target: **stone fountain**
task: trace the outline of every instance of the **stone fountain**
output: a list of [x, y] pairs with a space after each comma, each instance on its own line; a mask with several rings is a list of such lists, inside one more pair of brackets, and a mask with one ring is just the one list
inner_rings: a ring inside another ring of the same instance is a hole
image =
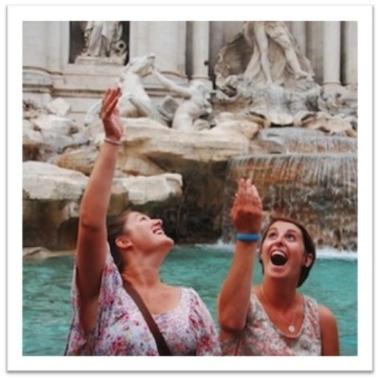
[[[215, 89], [211, 90], [202, 84], [180, 85], [165, 77], [156, 66], [154, 54], [135, 58], [122, 70], [119, 83], [123, 93], [120, 105], [125, 131], [119, 154], [109, 214], [117, 214], [129, 206], [162, 218], [167, 232], [179, 242], [215, 242], [223, 233], [224, 241], [230, 241], [232, 236], [228, 213], [238, 177], [252, 177], [263, 199], [265, 215], [284, 214], [298, 219], [309, 227], [319, 246], [325, 245], [346, 249], [356, 249], [357, 213], [356, 137], [357, 123], [356, 96], [343, 87], [329, 92], [315, 82], [310, 62], [301, 54], [293, 37], [282, 22], [246, 22], [241, 33], [220, 50], [215, 68]], [[24, 247], [42, 246], [54, 250], [74, 248], [80, 201], [103, 137], [98, 115], [99, 101], [94, 101], [85, 119], [89, 123], [87, 127], [70, 119], [67, 104], [56, 98], [42, 110], [28, 101], [24, 103], [24, 183], [23, 188]], [[153, 102], [142, 81], [145, 76], [153, 76], [168, 92], [160, 102]], [[256, 39], [254, 31], [262, 28], [266, 41]]]

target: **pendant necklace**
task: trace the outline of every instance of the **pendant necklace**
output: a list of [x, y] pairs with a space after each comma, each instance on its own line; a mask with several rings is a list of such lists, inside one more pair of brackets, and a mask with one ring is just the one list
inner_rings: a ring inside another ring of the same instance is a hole
[[[290, 334], [295, 334], [296, 332], [295, 320], [296, 320], [297, 313], [295, 311], [292, 320], [289, 324], [289, 322], [282, 314], [275, 311], [275, 315], [279, 317], [287, 326], [287, 329]], [[260, 290], [262, 297], [266, 302], [267, 306], [270, 306], [268, 307], [272, 308], [265, 293], [262, 284], [260, 287]]]

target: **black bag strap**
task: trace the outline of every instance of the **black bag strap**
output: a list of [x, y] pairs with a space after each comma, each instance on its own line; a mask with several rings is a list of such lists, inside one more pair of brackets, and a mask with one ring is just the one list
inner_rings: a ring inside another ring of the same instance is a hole
[[160, 356], [173, 356], [160, 330], [146, 306], [141, 297], [133, 286], [129, 282], [124, 282], [124, 287], [127, 293], [129, 294], [136, 304], [141, 312], [150, 330], [151, 331], [156, 342], [157, 348]]

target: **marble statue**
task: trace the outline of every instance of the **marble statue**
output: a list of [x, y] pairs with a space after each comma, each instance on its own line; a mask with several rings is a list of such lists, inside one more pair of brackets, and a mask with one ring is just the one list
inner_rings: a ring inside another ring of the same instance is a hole
[[[149, 54], [144, 56], [134, 58], [127, 64], [120, 77], [117, 84], [122, 89], [122, 95], [119, 101], [119, 109], [121, 117], [147, 117], [156, 120], [165, 126], [165, 122], [161, 116], [144, 88], [143, 78], [151, 74], [152, 72], [155, 61], [155, 54]], [[85, 125], [91, 124], [98, 115], [101, 107], [101, 100], [100, 100], [90, 108], [87, 113], [85, 119]]]
[[310, 62], [300, 51], [296, 41], [289, 31], [285, 23], [280, 21], [245, 21], [241, 31], [234, 39], [219, 51], [217, 62], [214, 68], [216, 79], [217, 92], [216, 99], [226, 105], [224, 111], [233, 111], [249, 113], [262, 127], [277, 125], [287, 126], [294, 125], [295, 117], [299, 112], [311, 112], [318, 111], [317, 102], [320, 92], [320, 87], [313, 79], [314, 74]]
[[297, 81], [304, 79], [312, 80], [314, 74], [310, 62], [300, 51], [296, 41], [289, 31], [285, 23], [280, 21], [244, 21], [242, 32], [237, 35], [234, 40], [225, 46], [220, 50], [215, 68], [216, 80], [217, 87], [228, 91], [228, 87], [237, 87], [239, 81], [255, 85], [274, 83], [286, 87], [293, 87]]
[[[252, 48], [253, 53], [244, 73], [245, 78], [251, 80], [259, 80], [260, 71], [268, 84], [282, 80], [283, 70], [287, 69], [290, 75], [294, 75], [295, 79], [311, 76], [311, 73], [308, 67], [302, 68], [300, 55], [297, 51], [297, 47], [285, 23], [280, 21], [245, 21], [243, 28], [243, 35], [246, 42]], [[272, 56], [270, 58], [270, 50], [273, 50]]]
[[123, 31], [121, 22], [117, 21], [87, 21], [84, 30], [85, 47], [82, 55], [92, 57], [104, 57], [121, 56], [125, 55], [127, 47], [125, 42], [121, 40]]
[[200, 130], [209, 128], [209, 123], [205, 120], [199, 117], [211, 115], [212, 110], [212, 106], [210, 102], [211, 98], [211, 92], [206, 86], [199, 82], [194, 82], [188, 87], [181, 86], [166, 77], [158, 70], [154, 67], [153, 73], [160, 83], [171, 92], [185, 99], [181, 104], [180, 104], [175, 112], [171, 128], [186, 131]]

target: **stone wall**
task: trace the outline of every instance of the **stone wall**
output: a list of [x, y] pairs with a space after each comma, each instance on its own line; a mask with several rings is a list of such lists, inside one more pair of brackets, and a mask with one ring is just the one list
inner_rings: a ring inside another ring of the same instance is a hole
[[[85, 112], [95, 99], [99, 98], [104, 89], [113, 84], [119, 76], [122, 66], [117, 64], [95, 65], [70, 63], [74, 60], [73, 53], [78, 50], [78, 33], [73, 33], [74, 27], [68, 22], [34, 22], [24, 22], [23, 35], [23, 85], [24, 97], [45, 106], [52, 98], [63, 97], [71, 106], [71, 116], [75, 119], [81, 121]], [[210, 86], [214, 77], [213, 70], [219, 49], [241, 32], [242, 22], [223, 22], [219, 21], [205, 22], [182, 22], [178, 21], [164, 22], [130, 22], [124, 21], [122, 25], [128, 25], [128, 32], [123, 35], [127, 42], [129, 59], [152, 52], [157, 55], [157, 67], [179, 83], [186, 83], [192, 80], [201, 80]], [[291, 22], [287, 23], [300, 48], [311, 61], [317, 82], [334, 86], [340, 84], [357, 87], [357, 27], [355, 22], [336, 22]], [[161, 99], [165, 94], [161, 86], [150, 78], [146, 78], [146, 86], [149, 93], [154, 99]]]

